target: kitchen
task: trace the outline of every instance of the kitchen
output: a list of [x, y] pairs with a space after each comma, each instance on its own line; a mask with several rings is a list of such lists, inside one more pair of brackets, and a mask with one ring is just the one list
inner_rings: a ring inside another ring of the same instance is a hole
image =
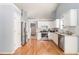
[[[79, 28], [78, 24], [79, 26], [79, 16], [78, 18], [79, 12], [79, 7], [76, 5], [79, 5], [79, 4], [71, 3], [73, 4], [69, 3], [70, 4], [66, 3], [67, 4], [63, 3], [47, 4], [33, 4], [29, 3], [29, 4], [26, 3], [22, 4], [17, 3], [13, 4], [4, 4], [7, 6], [5, 6], [7, 11], [6, 12], [3, 5], [1, 5], [0, 14], [0, 22], [1, 23], [0, 28], [1, 28], [0, 31], [2, 34], [0, 34], [0, 51], [5, 52], [1, 54], [5, 54], [6, 51], [6, 55], [8, 53], [14, 53], [17, 48], [18, 50], [18, 47], [22, 47], [26, 45], [27, 44], [29, 40], [34, 39], [36, 39], [38, 41], [53, 41], [55, 45], [56, 46], [63, 51], [63, 54], [79, 54], [79, 34], [78, 32]], [[4, 39], [5, 41], [6, 39], [5, 44], [1, 42], [3, 41], [4, 43]], [[4, 16], [4, 10], [6, 14]], [[9, 46], [11, 47], [7, 48], [9, 44]], [[9, 16], [7, 15], [8, 13], [9, 15]], [[3, 20], [1, 20], [1, 19], [5, 19]], [[8, 30], [12, 29], [11, 30], [11, 31]], [[5, 17], [6, 15], [6, 19]], [[3, 21], [4, 23], [2, 23]], [[5, 25], [3, 24], [5, 23]], [[3, 30], [4, 28], [4, 32]], [[2, 38], [3, 40], [1, 40]], [[8, 6], [10, 7], [7, 7]], [[13, 15], [15, 16], [12, 16]], [[12, 17], [9, 17], [10, 16]]]
[[[38, 25], [37, 28], [38, 26], [37, 31], [37, 40], [53, 40], [57, 46], [61, 49], [62, 49], [63, 52], [64, 50], [64, 54], [77, 54], [78, 52], [78, 37], [77, 33], [79, 32], [76, 32], [77, 30], [78, 25], [77, 24], [78, 19], [77, 18], [78, 9], [74, 9], [72, 8], [68, 10], [65, 12], [65, 13], [60, 16], [59, 15], [59, 19], [57, 16], [57, 19], [52, 21], [50, 18], [50, 20], [46, 19], [47, 20], [43, 19], [39, 20], [40, 19], [32, 19], [35, 21], [36, 20], [38, 24]], [[60, 11], [59, 14], [61, 14]], [[67, 6], [66, 8], [68, 8]], [[58, 14], [57, 15], [58, 17]]]
[[[35, 23], [36, 20], [37, 23], [37, 28], [36, 32], [37, 36], [36, 35], [38, 41], [39, 40], [48, 40], [46, 41], [50, 40], [54, 41], [55, 45], [59, 47], [63, 52], [64, 50], [64, 54], [77, 54], [78, 50], [77, 51], [78, 47], [78, 44], [77, 46], [78, 42], [78, 38], [76, 32], [75, 32], [77, 27], [76, 18], [77, 17], [73, 15], [75, 14], [76, 15], [77, 14], [77, 10], [76, 9], [72, 9], [67, 12], [74, 13], [69, 15], [71, 17], [70, 20], [73, 16], [73, 22], [74, 23], [70, 22], [69, 26], [67, 22], [65, 25], [64, 22], [66, 21], [64, 17], [62, 18], [64, 19], [57, 19], [53, 21], [52, 20], [44, 19], [39, 20], [38, 18], [38, 20], [36, 19], [31, 19], [29, 22], [31, 21], [32, 23], [33, 21], [34, 20]], [[29, 38], [30, 40], [30, 36], [31, 36], [30, 34]], [[66, 24], [68, 25], [66, 27]], [[75, 19], [75, 23], [74, 21]], [[69, 19], [68, 20], [69, 22]], [[30, 32], [31, 34], [31, 31]]]

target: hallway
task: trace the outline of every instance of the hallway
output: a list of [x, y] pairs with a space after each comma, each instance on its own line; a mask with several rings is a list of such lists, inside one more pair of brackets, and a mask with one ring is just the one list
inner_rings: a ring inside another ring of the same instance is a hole
[[33, 39], [32, 39], [28, 41], [26, 45], [17, 49], [14, 54], [14, 55], [18, 54], [16, 55], [62, 55], [63, 52], [56, 46], [55, 45], [52, 41], [44, 41]]

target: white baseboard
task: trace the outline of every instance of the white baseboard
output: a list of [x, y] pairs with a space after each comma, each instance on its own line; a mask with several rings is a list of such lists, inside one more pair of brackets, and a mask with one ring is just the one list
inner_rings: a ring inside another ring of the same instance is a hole
[[9, 54], [9, 55], [14, 53], [14, 51], [10, 52], [0, 52], [0, 55], [4, 55]]
[[78, 53], [64, 53], [64, 55], [78, 55]]

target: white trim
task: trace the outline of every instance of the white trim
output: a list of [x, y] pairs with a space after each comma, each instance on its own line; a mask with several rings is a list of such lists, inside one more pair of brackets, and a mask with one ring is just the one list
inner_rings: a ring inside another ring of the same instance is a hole
[[16, 51], [13, 51], [9, 52], [0, 52], [0, 56], [2, 54], [12, 54]]
[[17, 12], [18, 10], [21, 14], [21, 10], [14, 4], [11, 4], [13, 7], [17, 9]]
[[6, 55], [4, 54], [13, 54], [16, 50], [17, 48], [21, 47], [21, 45], [17, 47], [12, 51], [10, 52], [0, 52], [0, 56], [2, 54]]
[[[63, 53], [66, 55], [78, 55], [79, 53]], [[72, 52], [73, 52], [73, 51], [72, 50]]]

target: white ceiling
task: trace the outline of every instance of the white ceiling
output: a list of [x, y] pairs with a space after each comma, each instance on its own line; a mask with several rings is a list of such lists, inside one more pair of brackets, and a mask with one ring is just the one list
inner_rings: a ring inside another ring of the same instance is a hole
[[32, 18], [30, 17], [37, 18], [43, 18], [41, 19], [50, 18], [52, 16], [53, 18], [53, 14], [57, 6], [57, 4], [55, 3], [17, 3], [16, 5], [21, 9], [22, 9], [27, 13], [27, 17], [28, 17]]

